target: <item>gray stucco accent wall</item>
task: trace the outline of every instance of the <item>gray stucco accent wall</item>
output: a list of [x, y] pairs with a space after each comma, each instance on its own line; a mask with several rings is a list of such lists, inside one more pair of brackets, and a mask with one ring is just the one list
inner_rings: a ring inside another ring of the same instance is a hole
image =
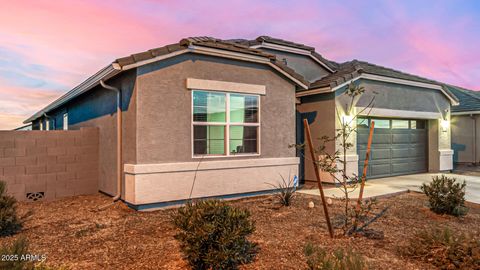
[[[138, 68], [137, 87], [138, 91], [137, 132], [137, 146], [136, 150], [137, 164], [199, 161], [192, 157], [192, 124], [191, 91], [186, 88], [186, 79], [191, 78], [262, 85], [266, 85], [266, 95], [261, 97], [261, 130], [260, 143], [261, 155], [256, 157], [244, 157], [249, 159], [254, 158], [266, 158], [295, 157], [295, 150], [287, 146], [295, 142], [295, 85], [265, 65], [192, 54], [186, 54], [167, 60], [150, 64]], [[243, 157], [233, 157], [230, 159], [243, 159]], [[223, 157], [219, 160], [228, 159]]]
[[330, 72], [310, 57], [305, 55], [296, 54], [282, 51], [260, 48], [262, 50], [268, 53], [274, 54], [278, 60], [283, 61], [284, 58], [288, 67], [294, 69], [298, 73], [302, 75], [305, 79], [311, 82], [318, 80], [330, 74]]
[[[376, 108], [384, 108], [394, 110], [416, 111], [423, 112], [440, 112], [445, 116], [446, 110], [450, 110], [450, 103], [446, 96], [438, 90], [417, 87], [369, 80], [360, 80], [355, 83], [366, 88], [365, 94], [361, 95], [356, 105], [358, 107], [365, 107], [373, 97], [375, 97], [374, 106]], [[344, 91], [338, 91], [336, 93], [338, 102], [343, 105], [350, 100], [346, 95], [343, 95]]]

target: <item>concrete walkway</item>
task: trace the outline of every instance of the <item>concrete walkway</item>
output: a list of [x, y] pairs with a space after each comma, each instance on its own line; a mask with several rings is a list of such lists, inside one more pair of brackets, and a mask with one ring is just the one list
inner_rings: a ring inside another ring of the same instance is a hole
[[[423, 183], [431, 181], [432, 176], [440, 174], [432, 174], [426, 173], [424, 174], [419, 174], [399, 176], [376, 179], [368, 180], [365, 186], [364, 198], [369, 198], [373, 197], [386, 196], [409, 191], [416, 191], [420, 192], [420, 187]], [[466, 200], [472, 202], [480, 204], [480, 176], [475, 176], [452, 174], [447, 174], [452, 177], [456, 177], [460, 181], [465, 180], [467, 184], [466, 189]], [[333, 187], [329, 187], [324, 190], [326, 197], [333, 198], [339, 198], [343, 197], [343, 193], [340, 189]], [[301, 193], [315, 195], [319, 195], [318, 189], [309, 189], [307, 190], [300, 190], [297, 192]], [[359, 190], [358, 189], [350, 193], [350, 198], [354, 199], [358, 197]]]

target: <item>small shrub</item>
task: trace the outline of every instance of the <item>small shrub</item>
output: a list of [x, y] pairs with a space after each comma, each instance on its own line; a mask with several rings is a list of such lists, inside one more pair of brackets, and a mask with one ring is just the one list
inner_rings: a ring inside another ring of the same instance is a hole
[[290, 175], [288, 182], [281, 174], [282, 181], [275, 185], [273, 184], [269, 184], [274, 187], [277, 191], [274, 195], [278, 202], [283, 206], [290, 206], [296, 194], [296, 188], [295, 178], [290, 178]]
[[465, 206], [465, 191], [466, 183], [457, 183], [455, 178], [443, 175], [441, 176], [434, 176], [433, 181], [428, 184], [423, 183], [421, 189], [426, 195], [428, 197], [430, 208], [433, 212], [440, 214], [445, 214], [457, 216], [465, 215], [468, 209]]
[[6, 194], [6, 183], [0, 180], [0, 237], [6, 236], [14, 234], [19, 231], [22, 227], [22, 223], [23, 223], [22, 219], [18, 217], [17, 212], [16, 199], [13, 197]]
[[365, 261], [362, 256], [353, 252], [350, 248], [346, 251], [342, 249], [338, 249], [333, 252], [328, 252], [324, 249], [320, 247], [312, 245], [311, 243], [306, 245], [304, 250], [307, 260], [308, 269], [313, 270], [362, 270], [369, 269]]
[[237, 269], [239, 265], [249, 263], [254, 259], [258, 249], [257, 244], [251, 242], [247, 240], [247, 236], [251, 235], [255, 229], [254, 223], [250, 219], [250, 214], [247, 210], [243, 210], [229, 206], [224, 202], [216, 200], [207, 200], [197, 202], [194, 204], [190, 202], [185, 206], [179, 209], [173, 216], [173, 223], [181, 231], [174, 237], [180, 241], [180, 246], [185, 258], [194, 269]]
[[445, 229], [433, 228], [435, 229], [425, 230], [418, 233], [412, 238], [407, 246], [400, 248], [400, 252], [404, 255], [430, 263], [442, 269], [480, 269], [480, 239], [478, 238], [458, 233], [453, 233], [450, 229], [446, 228]]

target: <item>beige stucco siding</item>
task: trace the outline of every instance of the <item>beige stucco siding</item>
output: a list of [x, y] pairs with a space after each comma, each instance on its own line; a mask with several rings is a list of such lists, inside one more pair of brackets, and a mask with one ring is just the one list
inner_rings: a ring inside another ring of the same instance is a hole
[[[316, 95], [301, 98], [301, 104], [297, 105], [297, 110], [301, 113], [302, 117], [309, 119], [310, 126], [314, 148], [316, 149], [324, 143], [320, 138], [326, 136], [333, 138], [335, 135], [335, 124], [336, 120], [335, 109], [335, 97], [333, 93], [330, 94]], [[310, 160], [310, 154], [308, 146], [305, 150], [305, 154], [308, 158], [305, 159], [304, 170], [304, 177], [306, 181], [316, 181], [315, 172], [313, 168], [313, 165]], [[326, 145], [326, 151], [331, 153], [335, 152], [335, 142], [328, 142]], [[322, 174], [322, 181], [325, 177], [330, 178], [329, 176]]]
[[[190, 54], [177, 57], [172, 60], [151, 64], [139, 69], [136, 86], [139, 90], [137, 120], [137, 151], [136, 155], [138, 164], [193, 161], [192, 156], [192, 139], [191, 130], [192, 118], [191, 91], [186, 88], [186, 79], [190, 78], [262, 85], [266, 85], [266, 94], [261, 96], [261, 134], [260, 143], [261, 155], [257, 158], [290, 157], [295, 156], [295, 150], [287, 146], [295, 142], [295, 86], [268, 67], [261, 65]], [[234, 157], [234, 159], [242, 159], [242, 157]]]

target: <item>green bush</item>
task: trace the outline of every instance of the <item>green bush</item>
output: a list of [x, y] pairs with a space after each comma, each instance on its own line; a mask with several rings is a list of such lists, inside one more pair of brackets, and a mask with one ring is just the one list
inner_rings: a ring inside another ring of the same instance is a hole
[[351, 249], [347, 249], [346, 251], [342, 249], [338, 249], [333, 252], [328, 252], [324, 249], [320, 247], [312, 245], [311, 243], [306, 245], [304, 250], [307, 260], [308, 269], [313, 270], [362, 270], [369, 269], [365, 261], [361, 255], [354, 253]]
[[0, 180], [0, 237], [14, 234], [19, 231], [22, 227], [23, 221], [18, 217], [17, 212], [16, 199], [13, 197], [6, 194], [6, 183]]
[[432, 264], [442, 269], [480, 269], [480, 239], [476, 236], [473, 235], [469, 236], [459, 233], [455, 233], [447, 228], [443, 229], [435, 228], [434, 229], [424, 230], [416, 234], [414, 238], [412, 238], [407, 246], [400, 248], [400, 252], [404, 255], [412, 258], [419, 259]]
[[436, 213], [441, 214], [445, 214], [457, 216], [465, 215], [468, 209], [465, 206], [465, 191], [466, 183], [457, 183], [455, 178], [450, 178], [444, 175], [440, 176], [434, 176], [433, 181], [428, 184], [423, 183], [421, 189], [427, 196], [429, 201], [430, 209]]
[[190, 203], [179, 209], [173, 216], [173, 223], [181, 231], [174, 236], [180, 242], [180, 246], [185, 258], [194, 269], [237, 269], [239, 265], [248, 263], [252, 261], [258, 251], [258, 245], [247, 240], [247, 236], [251, 235], [255, 229], [254, 223], [250, 219], [250, 214], [247, 210], [243, 210], [229, 206], [224, 202], [216, 200], [207, 200]]

